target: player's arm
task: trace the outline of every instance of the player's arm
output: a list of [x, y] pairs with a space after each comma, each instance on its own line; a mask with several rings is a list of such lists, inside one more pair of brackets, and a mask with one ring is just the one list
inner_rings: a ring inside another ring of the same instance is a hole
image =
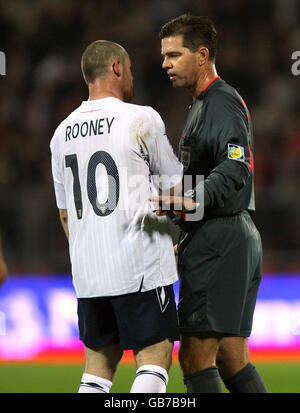
[[145, 122], [140, 132], [140, 138], [143, 146], [146, 150], [149, 156], [149, 165], [152, 176], [159, 179], [159, 183], [156, 182], [159, 194], [159, 197], [150, 197], [149, 201], [156, 201], [156, 211], [157, 215], [166, 215], [170, 209], [168, 207], [166, 212], [162, 212], [162, 203], [165, 199], [168, 204], [174, 203], [182, 197], [183, 185], [182, 186], [183, 170], [183, 166], [175, 155], [167, 136], [164, 123], [159, 114], [151, 108], [149, 111], [149, 117]]
[[58, 208], [60, 221], [66, 236], [69, 241], [68, 217], [66, 206], [66, 199], [64, 185], [63, 175], [61, 166], [62, 164], [57, 154], [55, 136], [55, 134], [50, 144], [51, 154], [51, 162], [52, 172], [56, 202]]
[[66, 236], [69, 241], [68, 219], [67, 209], [59, 209], [59, 215], [62, 226]]
[[6, 279], [8, 275], [8, 270], [6, 262], [4, 258], [3, 253], [1, 241], [1, 238], [0, 241], [0, 284], [1, 286]]
[[174, 251], [174, 255], [177, 256], [178, 252], [178, 244], [175, 244], [173, 247]]

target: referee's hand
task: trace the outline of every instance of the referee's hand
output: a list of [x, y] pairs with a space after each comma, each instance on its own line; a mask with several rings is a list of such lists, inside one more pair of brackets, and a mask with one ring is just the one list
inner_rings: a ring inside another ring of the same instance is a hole
[[178, 215], [184, 212], [191, 212], [196, 208], [196, 204], [194, 200], [190, 198], [185, 197], [173, 196], [162, 195], [158, 196], [149, 198], [150, 201], [155, 202], [156, 206], [155, 212], [157, 216], [167, 215], [171, 210], [174, 214]]

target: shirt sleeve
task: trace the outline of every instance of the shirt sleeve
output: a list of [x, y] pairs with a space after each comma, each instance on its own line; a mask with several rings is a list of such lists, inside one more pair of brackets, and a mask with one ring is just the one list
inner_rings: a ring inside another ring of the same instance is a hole
[[165, 126], [163, 121], [159, 114], [153, 109], [149, 107], [147, 115], [140, 128], [139, 138], [143, 150], [145, 150], [148, 156], [149, 164], [151, 175], [158, 179], [155, 183], [159, 183], [160, 189], [168, 189], [178, 184], [182, 180], [183, 172], [183, 166], [179, 161], [175, 154], [166, 134]]
[[51, 141], [50, 145], [51, 155], [51, 162], [53, 181], [57, 207], [60, 209], [67, 209], [65, 191], [63, 180], [62, 172], [57, 154], [56, 155], [55, 144], [55, 134]]
[[213, 158], [214, 167], [204, 182], [204, 208], [218, 206], [223, 207], [226, 201], [236, 193], [243, 188], [251, 171], [251, 156], [249, 142], [249, 135], [247, 114], [242, 104], [236, 99], [223, 96], [211, 104], [210, 119], [209, 117], [211, 134], [207, 140], [208, 152]]

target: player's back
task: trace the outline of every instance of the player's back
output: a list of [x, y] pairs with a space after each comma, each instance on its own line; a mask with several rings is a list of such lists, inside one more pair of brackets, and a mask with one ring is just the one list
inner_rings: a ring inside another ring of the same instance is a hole
[[[161, 126], [157, 114], [152, 108], [124, 103], [118, 99], [111, 97], [102, 99], [83, 102], [57, 129], [51, 143], [53, 171], [58, 208], [67, 209], [69, 236], [70, 254], [74, 284], [78, 297], [117, 295], [144, 289], [148, 290], [160, 285], [167, 285], [176, 280], [176, 272], [174, 257], [170, 254], [172, 244], [165, 218], [159, 218], [152, 212], [148, 198], [155, 190], [149, 177], [155, 168], [160, 172], [161, 160], [160, 154], [154, 152]], [[174, 173], [179, 172], [178, 163], [174, 156], [170, 161], [170, 170]]]

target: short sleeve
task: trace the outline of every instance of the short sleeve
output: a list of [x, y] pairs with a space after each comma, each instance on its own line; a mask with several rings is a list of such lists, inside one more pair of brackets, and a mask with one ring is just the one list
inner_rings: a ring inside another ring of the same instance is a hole
[[251, 157], [249, 145], [249, 136], [247, 115], [243, 106], [237, 97], [233, 98], [229, 96], [224, 95], [215, 96], [215, 101], [212, 102], [213, 110], [210, 111], [211, 119], [211, 135], [209, 141], [209, 152], [213, 154], [214, 158], [215, 166], [225, 161], [234, 162], [239, 162], [239, 164], [249, 172], [251, 168]]
[[56, 151], [55, 138], [55, 134], [52, 139], [50, 144], [51, 156], [51, 162], [53, 181], [57, 207], [60, 209], [67, 209], [66, 202], [65, 190], [63, 180], [62, 172], [59, 160]]
[[167, 189], [178, 184], [182, 180], [183, 172], [183, 166], [179, 161], [175, 154], [167, 136], [164, 123], [160, 115], [152, 108], [148, 107], [147, 115], [145, 116], [144, 121], [141, 125], [139, 134], [140, 142], [147, 152], [149, 159], [149, 166], [151, 174], [159, 179], [159, 185], [161, 189]]

